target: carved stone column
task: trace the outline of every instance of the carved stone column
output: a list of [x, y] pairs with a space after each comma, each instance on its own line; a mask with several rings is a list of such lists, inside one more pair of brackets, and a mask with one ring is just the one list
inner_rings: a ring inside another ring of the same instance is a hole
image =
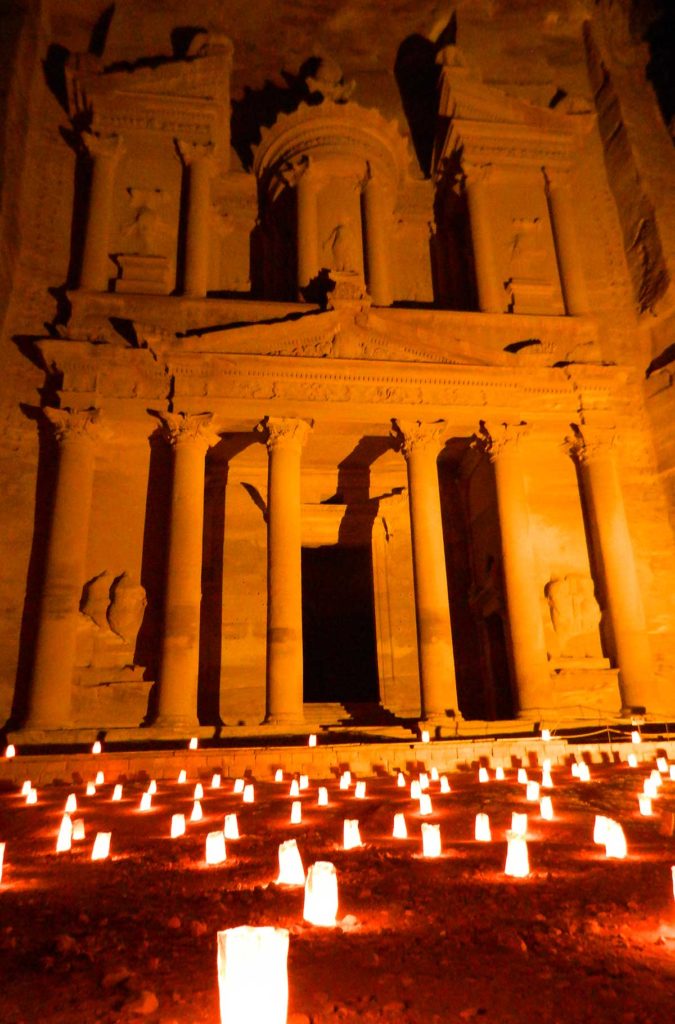
[[204, 500], [205, 456], [208, 449], [219, 441], [219, 436], [212, 430], [212, 413], [196, 414], [163, 414], [164, 433], [173, 450], [173, 473], [166, 572], [163, 631], [160, 656], [158, 709], [156, 725], [180, 731], [188, 730], [198, 725], [197, 710]]
[[543, 172], [562, 291], [566, 313], [570, 315], [581, 315], [589, 311], [586, 287], [582, 269], [575, 220], [575, 208], [569, 184], [569, 174], [564, 171], [545, 168]]
[[491, 165], [478, 166], [469, 164], [465, 168], [465, 189], [468, 207], [474, 258], [479, 310], [483, 312], [503, 312], [505, 305], [505, 293], [500, 281], [494, 253], [493, 228], [490, 218], [488, 199], [490, 179], [495, 175]]
[[550, 680], [542, 615], [540, 588], [537, 581], [537, 569], [532, 543], [528, 507], [519, 452], [520, 439], [528, 431], [525, 424], [499, 424], [488, 428], [482, 423], [476, 443], [488, 456], [494, 467], [502, 552], [502, 563], [514, 678], [520, 717], [537, 718], [541, 708], [551, 706]]
[[310, 281], [319, 273], [318, 224], [317, 187], [315, 170], [310, 157], [306, 157], [296, 169], [296, 221], [297, 243], [297, 284], [300, 300]]
[[115, 180], [117, 165], [125, 147], [121, 138], [116, 135], [104, 136], [85, 134], [82, 139], [91, 157], [92, 167], [88, 210], [80, 279], [81, 288], [106, 292], [111, 274], [109, 259], [111, 223]]
[[579, 466], [582, 487], [598, 548], [599, 568], [603, 575], [606, 602], [615, 649], [623, 709], [625, 715], [653, 706], [654, 695], [652, 659], [634, 556], [614, 454], [614, 431], [581, 426], [574, 428], [576, 434], [569, 441], [570, 453]]
[[302, 628], [301, 541], [301, 452], [311, 428], [311, 424], [299, 419], [267, 417], [257, 428], [265, 432], [268, 455], [268, 485], [267, 508], [268, 554], [267, 671], [267, 706], [266, 721], [272, 724], [297, 724], [303, 721], [303, 651]]
[[444, 422], [427, 423], [395, 420], [392, 433], [398, 440], [407, 465], [419, 662], [422, 718], [426, 720], [443, 719], [449, 713], [459, 718], [454, 658], [452, 639], [437, 467], [437, 459]]
[[211, 224], [211, 179], [214, 171], [213, 144], [200, 144], [178, 140], [176, 144], [182, 160], [188, 174], [187, 201], [187, 221], [186, 225], [183, 293], [190, 296], [201, 297], [207, 295], [210, 258]]
[[382, 177], [373, 172], [369, 169], [363, 192], [366, 244], [366, 259], [368, 290], [375, 305], [387, 306], [393, 302], [390, 263], [391, 242], [387, 228], [387, 195]]
[[44, 412], [55, 433], [59, 451], [55, 493], [47, 546], [45, 572], [39, 609], [34, 661], [26, 727], [32, 729], [59, 729], [71, 726], [71, 691], [75, 657], [79, 608], [86, 571], [86, 558], [96, 442], [97, 444], [99, 410], [74, 411], [46, 408]]

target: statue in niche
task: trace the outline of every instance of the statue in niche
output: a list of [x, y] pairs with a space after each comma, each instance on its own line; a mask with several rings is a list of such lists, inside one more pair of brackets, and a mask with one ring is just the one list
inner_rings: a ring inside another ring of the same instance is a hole
[[336, 103], [346, 103], [350, 98], [356, 86], [355, 81], [345, 82], [343, 72], [339, 64], [332, 57], [313, 57], [306, 62], [301, 71], [305, 86], [311, 97], [318, 96]]
[[124, 571], [113, 583], [110, 593], [110, 602], [107, 612], [107, 621], [112, 632], [122, 639], [128, 647], [134, 647], [143, 618], [147, 604], [146, 590], [128, 574]]
[[561, 577], [552, 578], [546, 585], [544, 591], [554, 635], [553, 642], [549, 643], [551, 656], [558, 658], [597, 658], [600, 654], [598, 629], [601, 619], [601, 611], [595, 596], [593, 581], [589, 575], [580, 573], [571, 573]]
[[357, 272], [360, 264], [360, 252], [356, 242], [353, 220], [349, 217], [345, 217], [343, 221], [335, 225], [324, 242], [322, 247], [325, 266], [339, 272]]
[[128, 254], [148, 256], [162, 254], [170, 235], [170, 230], [163, 217], [161, 209], [166, 204], [166, 193], [159, 189], [141, 189], [129, 187], [127, 191], [131, 209], [129, 218], [121, 228], [121, 236], [129, 243]]

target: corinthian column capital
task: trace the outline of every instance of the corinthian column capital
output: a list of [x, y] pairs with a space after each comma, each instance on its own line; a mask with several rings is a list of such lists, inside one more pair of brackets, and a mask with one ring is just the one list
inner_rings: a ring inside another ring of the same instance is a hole
[[314, 424], [301, 419], [281, 417], [271, 417], [267, 416], [257, 425], [256, 430], [265, 434], [265, 442], [269, 452], [279, 448], [296, 448], [300, 450], [304, 445]]
[[565, 446], [569, 455], [578, 463], [582, 465], [588, 464], [597, 459], [605, 457], [613, 451], [616, 443], [616, 433], [614, 427], [601, 427], [571, 424], [572, 434], [565, 438]]
[[116, 161], [126, 152], [126, 148], [123, 138], [116, 134], [110, 134], [104, 135], [89, 133], [83, 133], [81, 137], [83, 144], [92, 158], [104, 158], [112, 161]]
[[199, 444], [206, 450], [219, 442], [220, 438], [216, 431], [212, 429], [213, 413], [209, 412], [194, 414], [180, 412], [160, 414], [163, 434], [166, 440], [174, 447], [186, 444]]
[[440, 447], [441, 438], [446, 426], [446, 421], [442, 419], [430, 422], [394, 419], [392, 422], [391, 435], [398, 443], [398, 447], [407, 461], [414, 452], [425, 451], [437, 452]]
[[473, 447], [482, 452], [493, 462], [505, 454], [514, 454], [521, 439], [529, 433], [531, 427], [523, 421], [516, 423], [500, 423], [487, 425], [485, 421], [481, 421], [478, 432], [474, 435], [471, 443]]
[[175, 143], [177, 151], [183, 163], [186, 167], [190, 167], [196, 163], [204, 163], [205, 166], [211, 167], [213, 163], [214, 149], [213, 143], [198, 143], [187, 140], [176, 139]]
[[100, 423], [100, 409], [92, 408], [84, 410], [73, 410], [69, 408], [59, 409], [46, 406], [43, 410], [46, 419], [50, 425], [58, 443], [62, 444], [72, 440], [78, 441], [83, 440], [94, 442], [102, 439], [103, 435]]

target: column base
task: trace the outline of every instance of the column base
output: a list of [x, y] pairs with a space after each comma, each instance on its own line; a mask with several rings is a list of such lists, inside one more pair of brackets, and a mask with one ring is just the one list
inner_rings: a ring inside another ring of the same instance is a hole
[[198, 735], [201, 726], [198, 719], [189, 717], [159, 716], [148, 725], [148, 731], [167, 733], [174, 733], [181, 736], [188, 735]]

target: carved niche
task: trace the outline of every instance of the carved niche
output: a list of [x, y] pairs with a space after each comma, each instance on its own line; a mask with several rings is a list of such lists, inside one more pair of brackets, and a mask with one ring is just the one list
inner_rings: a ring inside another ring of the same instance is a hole
[[555, 577], [548, 581], [544, 589], [548, 609], [551, 628], [548, 632], [549, 657], [553, 660], [564, 659], [597, 659], [601, 657], [599, 631], [601, 611], [595, 596], [593, 581], [589, 575], [581, 573], [570, 573], [560, 577]]

